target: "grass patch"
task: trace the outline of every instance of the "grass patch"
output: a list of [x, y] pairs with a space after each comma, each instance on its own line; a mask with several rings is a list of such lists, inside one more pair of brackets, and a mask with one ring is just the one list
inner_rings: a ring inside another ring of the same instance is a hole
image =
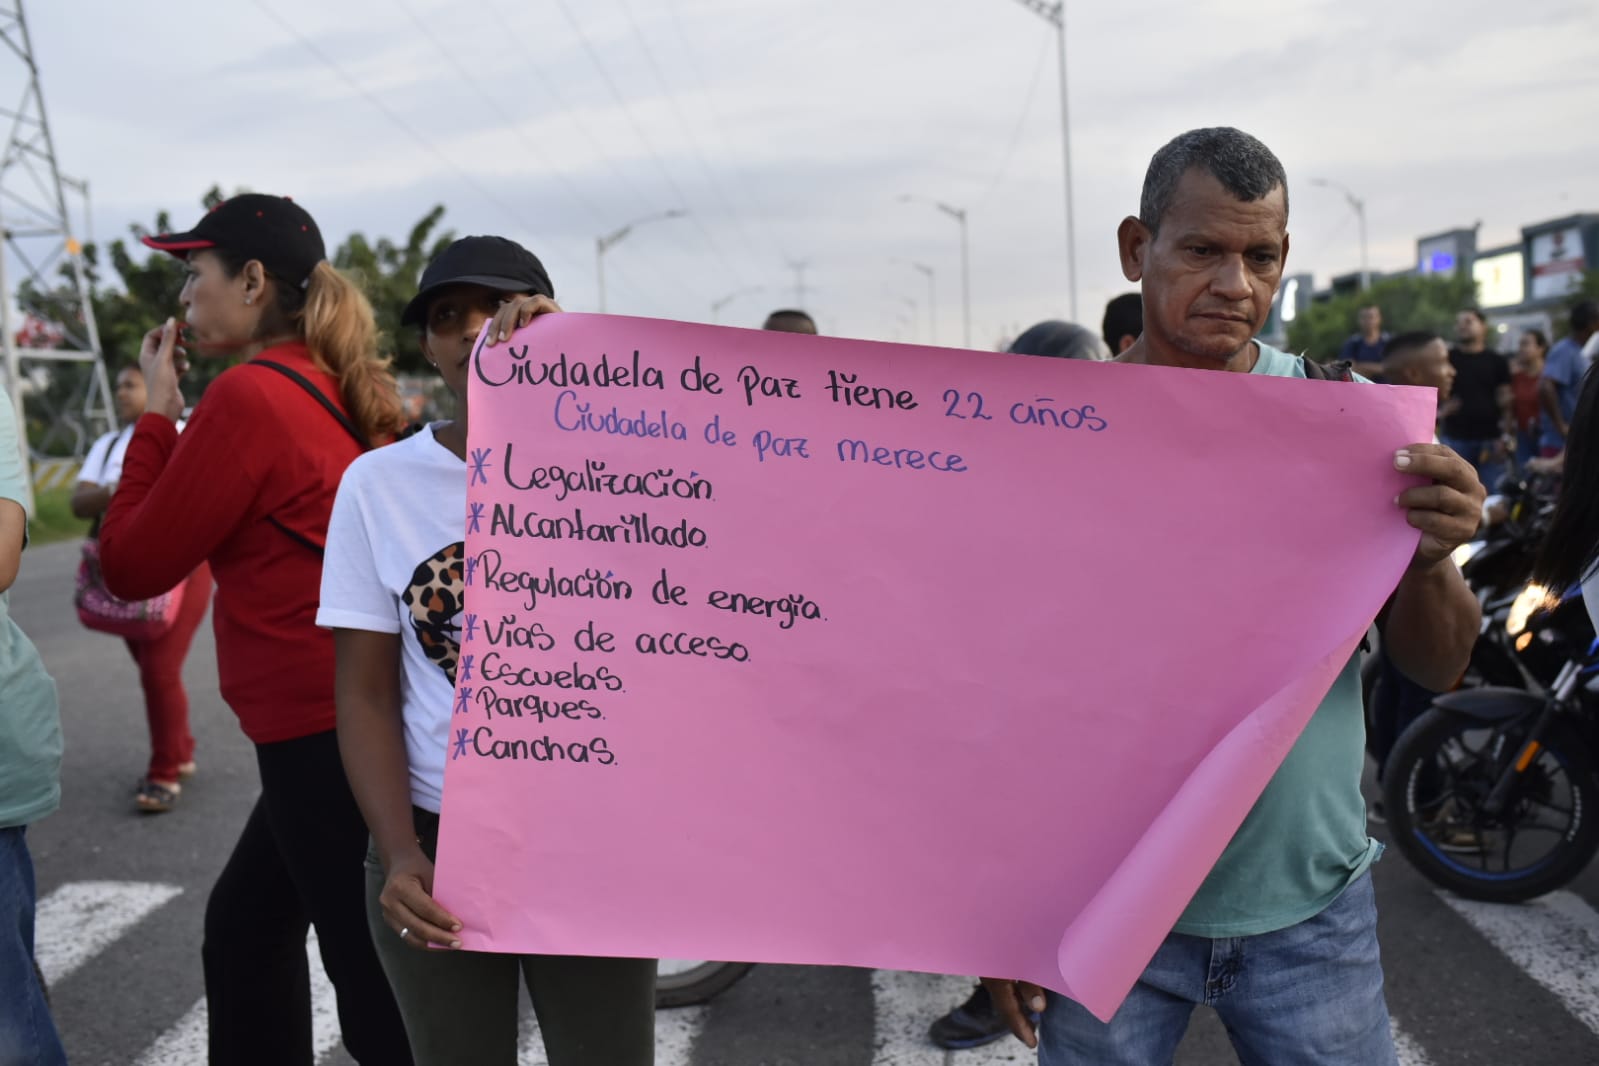
[[72, 515], [69, 502], [74, 486], [68, 485], [36, 490], [35, 497], [35, 513], [29, 525], [29, 536], [31, 544], [42, 544], [82, 537], [88, 530], [90, 522]]

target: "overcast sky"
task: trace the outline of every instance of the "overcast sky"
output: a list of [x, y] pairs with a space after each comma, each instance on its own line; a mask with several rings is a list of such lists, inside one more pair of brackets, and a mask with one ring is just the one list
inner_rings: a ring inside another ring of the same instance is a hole
[[[959, 226], [931, 203], [936, 200], [969, 212], [973, 346], [985, 347], [1039, 319], [1069, 316], [1055, 30], [1018, 0], [70, 0], [24, 0], [61, 167], [92, 185], [94, 237], [105, 240], [167, 208], [181, 228], [198, 220], [198, 199], [210, 185], [289, 194], [313, 212], [332, 246], [352, 231], [399, 238], [435, 203], [457, 233], [495, 232], [521, 240], [544, 259], [565, 307], [596, 308], [595, 237], [642, 217], [681, 207], [688, 217], [643, 224], [605, 256], [610, 311], [709, 321], [712, 302], [751, 287], [722, 310], [721, 322], [756, 326], [769, 308], [796, 302], [794, 261], [807, 262], [805, 302], [827, 332], [882, 339], [927, 340], [928, 286], [915, 261], [935, 268], [938, 342], [961, 343]], [[1358, 225], [1343, 196], [1309, 179], [1338, 181], [1366, 199], [1372, 269], [1406, 268], [1417, 236], [1481, 221], [1480, 247], [1515, 241], [1524, 225], [1599, 207], [1599, 5], [1587, 0], [1336, 0], [1071, 0], [1066, 12], [1080, 319], [1096, 327], [1106, 299], [1125, 288], [1113, 245], [1116, 223], [1134, 209], [1150, 154], [1190, 126], [1233, 124], [1260, 137], [1280, 155], [1291, 179], [1291, 269], [1327, 277], [1359, 268]], [[0, 74], [21, 72], [8, 54]]]

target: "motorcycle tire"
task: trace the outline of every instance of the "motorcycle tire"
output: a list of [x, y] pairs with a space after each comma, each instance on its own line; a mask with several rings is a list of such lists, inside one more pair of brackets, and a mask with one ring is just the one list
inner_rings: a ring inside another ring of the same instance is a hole
[[655, 1001], [657, 1009], [697, 1005], [707, 1002], [739, 981], [754, 967], [755, 963], [707, 961], [696, 961], [691, 965], [659, 970], [656, 984]]
[[[1492, 730], [1492, 724], [1434, 707], [1414, 722], [1397, 743], [1385, 771], [1384, 802], [1392, 841], [1414, 868], [1430, 881], [1468, 899], [1502, 903], [1522, 902], [1559, 889], [1576, 877], [1599, 851], [1599, 774], [1585, 738], [1558, 716], [1547, 723], [1538, 758], [1551, 757], [1568, 780], [1573, 814], [1570, 825], [1542, 858], [1519, 869], [1483, 871], [1458, 860], [1431, 835], [1416, 807], [1426, 791], [1427, 774], [1439, 774], [1437, 759], [1445, 744], [1467, 732]], [[1466, 792], [1479, 798], [1487, 794], [1503, 763], [1497, 759], [1466, 783]], [[1520, 751], [1530, 718], [1505, 729], [1503, 750]], [[1472, 848], [1455, 848], [1456, 854], [1472, 853]], [[1472, 813], [1471, 800], [1464, 801], [1467, 816]]]

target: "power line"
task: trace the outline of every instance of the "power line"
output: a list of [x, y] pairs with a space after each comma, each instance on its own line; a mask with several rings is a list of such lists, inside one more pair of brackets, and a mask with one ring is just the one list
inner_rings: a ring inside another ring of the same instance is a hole
[[[697, 47], [691, 38], [683, 29], [677, 11], [677, 4], [674, 0], [665, 5], [682, 48], [682, 52], [691, 73], [706, 102], [706, 111], [710, 115], [712, 128], [725, 147], [729, 147], [734, 143], [727, 135], [720, 110], [714, 103], [715, 98], [704, 75]], [[768, 242], [779, 250], [780, 257], [785, 261], [791, 256], [782, 241], [777, 238], [764, 214], [758, 213], [754, 216], [758, 224], [765, 232]], [[748, 203], [758, 203], [757, 197], [751, 195], [743, 171], [735, 167], [733, 173]]]
[[987, 188], [979, 198], [979, 202], [986, 202], [994, 193], [1007, 173], [1011, 162], [1030, 114], [1047, 57], [1050, 43], [1047, 36], [1043, 41], [1028, 89], [1024, 105], [1013, 130], [1008, 146], [1003, 154], [1001, 164]]
[[[536, 234], [536, 229], [515, 210], [485, 187], [469, 172], [417, 131], [398, 114], [366, 89], [349, 74], [337, 62], [280, 15], [263, 0], [250, 1], [310, 54], [332, 70], [343, 82], [415, 141], [426, 151], [441, 162], [488, 202], [503, 212], [531, 236]], [[557, 246], [539, 240], [540, 246], [552, 248]], [[572, 262], [563, 262], [563, 266], [572, 267]]]
[[[676, 181], [642, 126], [632, 112], [601, 57], [564, 0], [554, 0], [593, 63], [620, 110], [660, 170], [679, 202], [688, 205], [690, 201]], [[690, 213], [690, 217], [725, 270], [741, 285], [743, 280], [731, 264], [712, 234], [697, 214]]]
[[[421, 21], [407, 0], [393, 0], [422, 35], [468, 85], [478, 93], [530, 154], [544, 165], [545, 170], [557, 179], [570, 196], [588, 211], [597, 231], [615, 225], [581, 189], [564, 170], [551, 166], [520, 127], [520, 120], [511, 114], [458, 58]], [[635, 294], [647, 291], [624, 271], [613, 267], [613, 271]], [[687, 295], [693, 295], [676, 272], [655, 271], [657, 275], [667, 276]]]
[[742, 219], [723, 188], [720, 180], [710, 165], [699, 143], [665, 77], [648, 42], [636, 19], [629, 0], [617, 0], [622, 9], [643, 52], [648, 66], [684, 134], [689, 146], [707, 177], [716, 196], [732, 222], [747, 253], [757, 262], [762, 258], [756, 252], [744, 227]]

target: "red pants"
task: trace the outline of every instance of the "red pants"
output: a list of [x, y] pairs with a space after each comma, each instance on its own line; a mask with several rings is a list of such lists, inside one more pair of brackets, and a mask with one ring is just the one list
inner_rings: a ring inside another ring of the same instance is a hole
[[209, 566], [203, 563], [188, 577], [177, 619], [162, 637], [143, 641], [126, 640], [127, 645], [138, 667], [144, 696], [152, 751], [147, 777], [157, 781], [172, 782], [179, 778], [179, 766], [193, 760], [195, 744], [189, 725], [189, 701], [182, 682], [181, 670], [196, 631], [206, 612], [213, 584]]

